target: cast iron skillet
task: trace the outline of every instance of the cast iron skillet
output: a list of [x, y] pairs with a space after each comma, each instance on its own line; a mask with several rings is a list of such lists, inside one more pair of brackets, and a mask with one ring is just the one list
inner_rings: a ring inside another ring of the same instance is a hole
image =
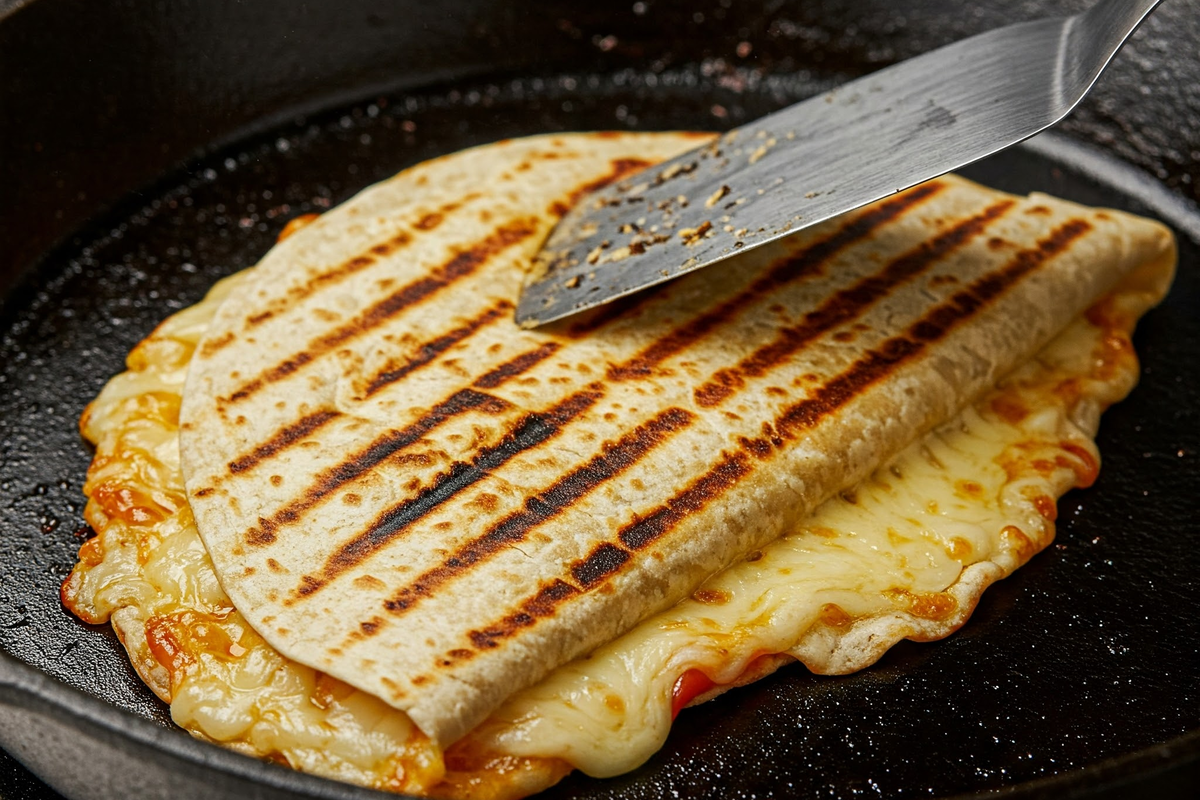
[[[83, 536], [79, 489], [89, 456], [73, 429], [79, 413], [132, 346], [167, 312], [197, 300], [214, 278], [255, 262], [287, 219], [331, 204], [417, 160], [479, 142], [545, 130], [604, 128], [719, 128], [749, 119], [886, 61], [938, 44], [926, 29], [951, 38], [1006, 21], [998, 3], [967, 19], [945, 17], [946, 3], [906, 6], [907, 19], [871, 3], [782, 6], [748, 12], [719, 4], [590, 7], [586, 13], [542, 5], [540, 15], [463, 1], [437, 10], [354, 3], [328, 8], [182, 3], [163, 11], [118, 3], [101, 14], [79, 3], [40, 0], [0, 20], [0, 73], [6, 76], [2, 119], [0, 373], [0, 743], [69, 797], [378, 797], [373, 793], [293, 773], [196, 742], [168, 726], [166, 711], [134, 677], [110, 632], [80, 624], [60, 609], [55, 592]], [[551, 796], [642, 797], [685, 795], [955, 796], [999, 789], [1021, 797], [1191, 795], [1200, 772], [1199, 554], [1189, 544], [1197, 513], [1196, 363], [1200, 216], [1184, 196], [1197, 173], [1196, 82], [1179, 81], [1176, 42], [1195, 42], [1196, 20], [1168, 2], [1126, 52], [1072, 128], [1129, 160], [1163, 172], [1154, 179], [1093, 148], [1052, 136], [979, 165], [968, 174], [1003, 189], [1038, 189], [1157, 216], [1177, 228], [1181, 246], [1180, 276], [1168, 301], [1145, 320], [1136, 341], [1144, 360], [1143, 383], [1131, 399], [1108, 413], [1100, 437], [1106, 463], [1096, 486], [1062, 501], [1058, 542], [1009, 580], [989, 590], [968, 627], [943, 643], [898, 646], [874, 668], [846, 679], [817, 678], [795, 668], [682, 715], [663, 753], [633, 775], [602, 783], [573, 775]], [[54, 796], [11, 763], [0, 797]], [[1148, 79], [1157, 95], [1126, 107]]]

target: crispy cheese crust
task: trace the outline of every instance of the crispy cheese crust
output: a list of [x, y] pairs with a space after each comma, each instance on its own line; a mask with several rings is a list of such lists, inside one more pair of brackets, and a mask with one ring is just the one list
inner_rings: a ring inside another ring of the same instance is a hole
[[1173, 260], [1166, 258], [1139, 271], [993, 392], [920, 441], [850, 492], [833, 499], [785, 537], [710, 579], [693, 596], [512, 698], [479, 728], [444, 751], [422, 734], [404, 713], [359, 690], [279, 655], [248, 625], [222, 591], [185, 499], [178, 452], [178, 413], [183, 380], [194, 349], [221, 300], [245, 280], [244, 274], [219, 283], [204, 302], [170, 318], [128, 356], [128, 370], [112, 379], [81, 420], [82, 433], [97, 449], [85, 488], [88, 521], [98, 534], [81, 546], [78, 564], [62, 587], [63, 603], [88, 623], [111, 621], [141, 678], [170, 706], [174, 721], [198, 737], [321, 775], [383, 789], [441, 797], [519, 797], [547, 788], [575, 767], [594, 775], [612, 775], [636, 767], [660, 746], [678, 709], [799, 660], [820, 673], [842, 673], [868, 666], [900, 638], [927, 640], [948, 635], [967, 619], [985, 586], [1009, 574], [1052, 541], [1056, 499], [1073, 486], [1087, 486], [1095, 479], [1099, 456], [1092, 440], [1102, 410], [1132, 389], [1138, 366], [1128, 338], [1138, 317], [1164, 294]]

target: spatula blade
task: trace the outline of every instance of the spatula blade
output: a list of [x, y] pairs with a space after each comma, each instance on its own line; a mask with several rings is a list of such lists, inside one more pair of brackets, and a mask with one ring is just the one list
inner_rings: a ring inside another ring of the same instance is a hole
[[[560, 221], [543, 249], [517, 307], [516, 321], [526, 328], [543, 324], [694, 271], [941, 175], [1006, 148], [1056, 123], [1081, 99], [1133, 28], [1118, 30], [1094, 59], [1080, 58], [1081, 38], [1093, 38], [1079, 16], [1022, 23], [972, 37], [885, 69], [731, 131], [696, 150], [622, 180], [583, 199]], [[1144, 0], [1138, 22], [1158, 3]]]

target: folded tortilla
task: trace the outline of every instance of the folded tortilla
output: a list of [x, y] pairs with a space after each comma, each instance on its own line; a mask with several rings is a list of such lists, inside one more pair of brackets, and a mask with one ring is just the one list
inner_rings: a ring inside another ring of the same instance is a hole
[[[383, 698], [442, 744], [456, 740], [516, 691], [690, 593], [704, 578], [774, 539], [828, 497], [857, 481], [996, 382], [1131, 270], [1170, 251], [1170, 234], [1152, 222], [1043, 197], [1015, 198], [948, 176], [721, 265], [549, 329], [521, 331], [511, 312], [533, 254], [559, 216], [588, 189], [701, 143], [687, 134], [540, 136], [470, 150], [420, 165], [361, 194], [279, 244], [256, 269], [251, 287], [226, 299], [192, 359], [181, 411], [181, 454], [189, 502], [223, 588], [252, 626], [281, 654]], [[716, 210], [711, 235], [723, 235]]]

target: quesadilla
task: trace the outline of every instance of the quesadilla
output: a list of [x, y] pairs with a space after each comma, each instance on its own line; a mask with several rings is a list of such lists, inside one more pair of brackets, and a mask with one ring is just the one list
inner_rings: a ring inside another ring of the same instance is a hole
[[[67, 604], [91, 622], [111, 617], [142, 674], [188, 730], [314, 771], [387, 788], [434, 794], [523, 794], [549, 784], [572, 766], [600, 776], [630, 769], [656, 749], [677, 708], [797, 658], [822, 673], [866, 667], [897, 639], [943, 637], [963, 622], [983, 589], [1049, 542], [1056, 496], [1095, 477], [1098, 410], [1127, 392], [1137, 372], [1127, 337], [1137, 316], [1165, 293], [1173, 263], [1171, 235], [1155, 223], [1038, 196], [1017, 199], [948, 176], [708, 271], [549, 330], [519, 331], [510, 310], [533, 253], [555, 219], [588, 188], [696, 144], [694, 136], [630, 135], [541, 137], [493, 145], [430, 162], [366, 192], [285, 240], [256, 268], [155, 332], [91, 408], [83, 429], [99, 446], [89, 481], [89, 519], [100, 533], [63, 589]], [[1071, 320], [1123, 280], [1125, 284], [1086, 319]], [[1010, 372], [1010, 382], [971, 408], [959, 410]], [[1025, 367], [1011, 372], [1071, 322], [1071, 327]]]

